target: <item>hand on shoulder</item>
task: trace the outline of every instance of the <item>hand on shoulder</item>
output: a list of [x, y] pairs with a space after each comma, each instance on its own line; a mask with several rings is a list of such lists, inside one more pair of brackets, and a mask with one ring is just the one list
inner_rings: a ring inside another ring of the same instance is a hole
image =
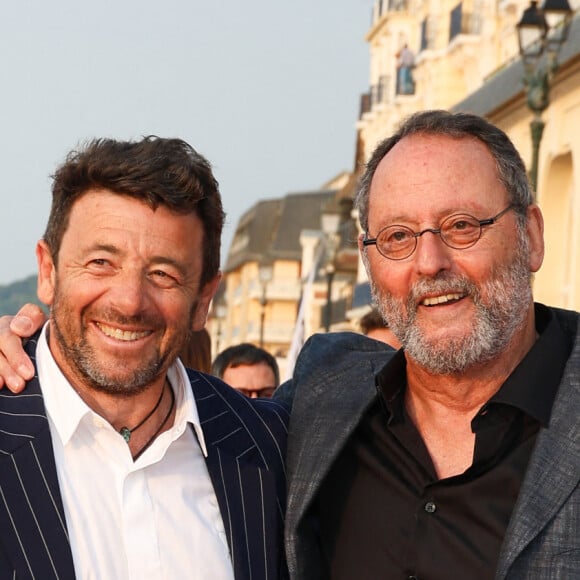
[[24, 388], [26, 381], [31, 379], [34, 375], [34, 367], [28, 356], [24, 351], [22, 340], [30, 337], [39, 329], [46, 320], [46, 315], [39, 306], [30, 303], [23, 306], [15, 316], [0, 316], [0, 388], [5, 386], [13, 392], [18, 393]]

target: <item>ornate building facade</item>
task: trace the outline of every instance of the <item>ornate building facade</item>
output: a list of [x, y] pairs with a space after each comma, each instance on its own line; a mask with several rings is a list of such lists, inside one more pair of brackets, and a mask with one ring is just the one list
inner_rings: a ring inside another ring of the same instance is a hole
[[[519, 53], [517, 24], [529, 3], [525, 0], [442, 0], [376, 0], [372, 24], [366, 36], [370, 49], [370, 91], [363, 99], [363, 112], [357, 125], [366, 160], [378, 142], [390, 134], [402, 119], [415, 111], [437, 108], [478, 113], [501, 127], [515, 143], [528, 167], [532, 166], [532, 145], [530, 125], [534, 115], [530, 109], [524, 84], [524, 69]], [[575, 17], [559, 55], [559, 67], [551, 79], [550, 102], [543, 115], [545, 126], [538, 159], [537, 200], [545, 216], [546, 255], [543, 267], [535, 278], [534, 294], [537, 299], [552, 305], [580, 310], [580, 130], [580, 19]], [[400, 94], [396, 83], [397, 55], [405, 44], [414, 52], [413, 94]], [[574, 0], [570, 5], [574, 10], [580, 2]]]

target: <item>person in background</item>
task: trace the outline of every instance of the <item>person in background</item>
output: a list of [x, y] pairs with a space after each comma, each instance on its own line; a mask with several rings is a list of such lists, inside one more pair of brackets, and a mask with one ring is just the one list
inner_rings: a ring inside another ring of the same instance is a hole
[[250, 398], [270, 398], [280, 383], [279, 368], [275, 358], [265, 350], [247, 342], [224, 349], [216, 358], [212, 365], [212, 374], [220, 378], [229, 385]]
[[415, 55], [406, 43], [397, 54], [397, 94], [408, 95], [414, 94], [415, 90], [415, 85], [413, 77], [413, 69], [415, 65]]
[[33, 366], [23, 395], [2, 394], [0, 402], [0, 578], [157, 578], [276, 579], [285, 574], [282, 535], [286, 485], [284, 464], [287, 412], [278, 402], [245, 400], [216, 378], [185, 368], [178, 358], [191, 331], [200, 331], [205, 325], [208, 308], [219, 282], [220, 240], [224, 217], [218, 186], [208, 162], [183, 140], [147, 137], [139, 141], [95, 140], [70, 154], [54, 176], [52, 206], [44, 238], [37, 245], [39, 299], [50, 307], [49, 321], [25, 345]]
[[377, 308], [374, 307], [359, 320], [360, 327], [363, 334], [372, 339], [384, 342], [396, 349], [400, 348], [400, 343], [390, 328]]

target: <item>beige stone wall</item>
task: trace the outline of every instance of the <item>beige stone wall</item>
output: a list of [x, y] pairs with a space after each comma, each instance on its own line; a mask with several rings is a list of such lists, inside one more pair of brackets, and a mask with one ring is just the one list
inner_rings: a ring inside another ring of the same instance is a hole
[[[371, 26], [366, 38], [369, 44], [371, 86], [376, 85], [381, 77], [394, 79], [396, 63], [395, 54], [406, 40], [417, 55], [415, 70], [416, 94], [411, 96], [396, 95], [393, 83], [388, 92], [357, 123], [367, 160], [378, 142], [390, 134], [402, 119], [415, 111], [432, 108], [450, 108], [483, 86], [490, 74], [512, 61], [518, 54], [516, 26], [529, 0], [473, 0], [464, 3], [465, 14], [473, 13], [474, 17], [466, 22], [476, 34], [459, 35], [449, 42], [449, 13], [458, 0], [429, 1], [411, 0], [404, 11], [388, 11]], [[545, 218], [546, 256], [542, 268], [535, 278], [534, 291], [537, 299], [552, 305], [580, 310], [580, 136], [580, 64], [568, 65], [558, 72], [553, 83], [550, 106], [543, 116], [546, 125], [540, 151], [538, 192], [537, 199]], [[522, 93], [516, 102], [506, 103], [489, 115], [490, 120], [506, 131], [522, 155], [528, 167], [531, 163], [530, 113]], [[424, 21], [430, 29], [428, 49], [419, 53], [420, 39], [418, 35]], [[580, 2], [575, 0], [570, 4], [577, 8]]]
[[[534, 292], [536, 299], [551, 305], [580, 310], [580, 168], [578, 162], [580, 158], [580, 63], [561, 71], [561, 75], [556, 75], [551, 92], [551, 104], [543, 116], [545, 127], [539, 154], [537, 201], [544, 214], [546, 254], [542, 268], [535, 277]], [[510, 135], [528, 166], [531, 162], [532, 150], [529, 126], [531, 115], [522, 97], [520, 101], [504, 111], [500, 110], [489, 117]]]
[[[227, 273], [225, 280], [226, 289], [224, 298], [227, 305], [227, 317], [220, 325], [219, 350], [245, 341], [259, 345], [260, 331], [262, 286], [259, 279], [259, 262], [249, 260], [236, 269]], [[276, 356], [286, 356], [294, 330], [300, 293], [300, 262], [293, 260], [276, 260], [273, 265], [273, 278], [267, 285], [264, 324], [264, 347]], [[211, 329], [214, 335], [217, 331], [216, 322], [212, 321]]]

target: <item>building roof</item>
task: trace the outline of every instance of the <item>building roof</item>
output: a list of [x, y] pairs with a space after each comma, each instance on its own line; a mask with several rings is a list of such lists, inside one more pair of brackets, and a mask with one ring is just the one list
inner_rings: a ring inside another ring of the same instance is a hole
[[335, 190], [289, 193], [281, 199], [272, 199], [260, 201], [247, 211], [239, 220], [228, 255], [225, 272], [234, 270], [244, 263], [252, 261], [260, 261], [265, 258], [274, 259], [291, 259], [300, 261], [302, 257], [302, 249], [300, 243], [300, 232], [305, 229], [319, 230], [321, 212], [325, 204], [335, 196]]
[[324, 191], [316, 191], [296, 193], [290, 193], [283, 198], [282, 203], [280, 221], [271, 246], [272, 257], [280, 259], [291, 259], [302, 260], [302, 248], [300, 244], [300, 234], [304, 229], [321, 230], [321, 213], [327, 203], [335, 198], [336, 190], [326, 190]]

